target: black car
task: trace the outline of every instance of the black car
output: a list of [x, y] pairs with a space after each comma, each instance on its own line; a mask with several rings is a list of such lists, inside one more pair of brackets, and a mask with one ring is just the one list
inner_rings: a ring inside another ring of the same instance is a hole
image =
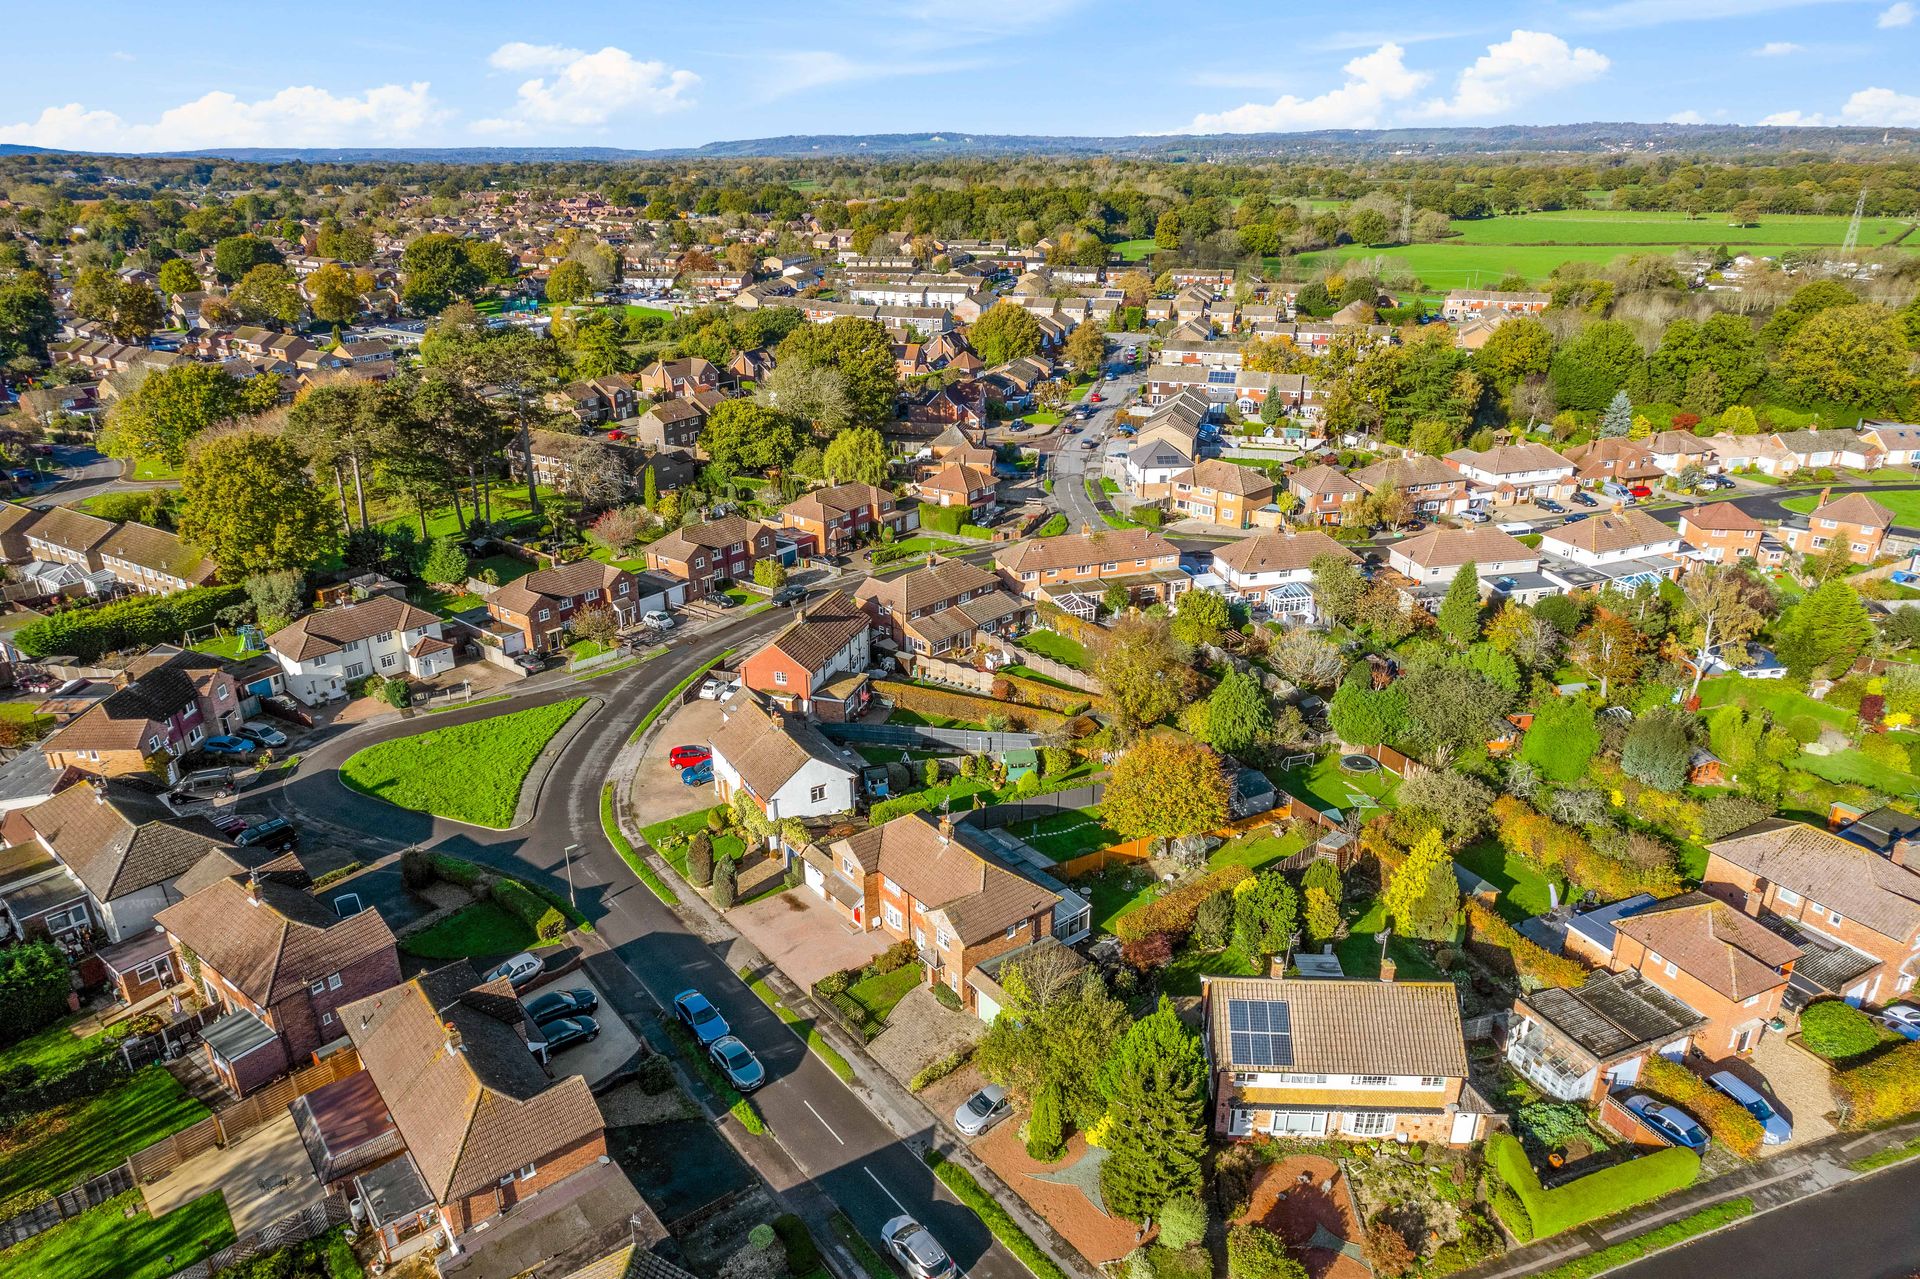
[[716, 592], [708, 597], [708, 602], [716, 608], [724, 610], [729, 610], [739, 606], [739, 601], [734, 597], [723, 592]]
[[1576, 504], [1583, 507], [1592, 508], [1598, 505], [1594, 498], [1583, 492], [1577, 492], [1572, 495], [1570, 500]]
[[543, 1025], [556, 1019], [577, 1017], [595, 1011], [597, 1007], [597, 995], [590, 989], [580, 988], [563, 991], [549, 991], [527, 1001], [524, 1006], [528, 1015], [536, 1025]]
[[277, 816], [247, 827], [235, 836], [235, 844], [245, 847], [263, 847], [277, 851], [292, 847], [299, 842], [299, 829], [284, 818]]
[[1541, 509], [1553, 513], [1561, 513], [1566, 509], [1556, 501], [1542, 498], [1534, 503]]
[[790, 607], [807, 598], [808, 592], [805, 587], [795, 584], [782, 587], [774, 592], [771, 597], [771, 601], [775, 606], [784, 607]]
[[549, 1053], [596, 1039], [600, 1029], [593, 1018], [584, 1016], [563, 1018], [540, 1024], [540, 1035]]

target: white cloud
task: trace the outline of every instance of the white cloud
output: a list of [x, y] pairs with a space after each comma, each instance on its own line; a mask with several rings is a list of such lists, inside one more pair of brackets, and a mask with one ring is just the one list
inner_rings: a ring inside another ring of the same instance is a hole
[[117, 50], [110, 53], [109, 55], [112, 60], [120, 62], [132, 62], [136, 60], [135, 55], [129, 52], [122, 50]]
[[701, 77], [690, 71], [671, 67], [658, 60], [637, 60], [624, 49], [609, 46], [593, 53], [559, 47], [513, 43], [499, 47], [489, 61], [502, 69], [542, 69], [552, 74], [522, 82], [511, 115], [475, 122], [476, 131], [495, 133], [527, 132], [537, 126], [598, 126], [629, 110], [646, 110], [657, 114], [688, 107]]
[[1249, 103], [1224, 112], [1198, 114], [1183, 132], [1202, 133], [1236, 133], [1374, 127], [1381, 123], [1389, 105], [1409, 99], [1430, 80], [1429, 75], [1405, 67], [1402, 47], [1390, 41], [1368, 54], [1350, 60], [1343, 68], [1346, 78], [1339, 87], [1309, 99], [1287, 94], [1270, 103]]
[[1705, 118], [1699, 111], [1688, 109], [1667, 116], [1665, 122], [1670, 124], [1691, 125], [1702, 124], [1706, 122]]
[[757, 101], [770, 101], [826, 86], [909, 76], [937, 75], [983, 68], [989, 64], [977, 58], [917, 61], [894, 58], [856, 59], [831, 50], [808, 50], [758, 54], [753, 60], [763, 73], [759, 78], [762, 89]]
[[1774, 126], [1920, 127], [1920, 96], [1877, 87], [1872, 87], [1854, 92], [1835, 115], [1794, 110], [1771, 114], [1762, 118], [1759, 124]]
[[1598, 78], [1610, 68], [1610, 59], [1593, 49], [1570, 47], [1564, 39], [1550, 33], [1515, 30], [1508, 40], [1488, 46], [1488, 51], [1460, 73], [1453, 98], [1429, 101], [1421, 110], [1426, 116], [1448, 118], [1480, 118], [1498, 116], [1535, 97]]
[[36, 120], [0, 126], [0, 141], [61, 148], [122, 151], [188, 150], [216, 146], [306, 146], [373, 145], [408, 141], [447, 116], [431, 95], [428, 81], [405, 85], [390, 84], [369, 89], [361, 95], [341, 97], [315, 86], [288, 87], [268, 98], [249, 102], [220, 90], [167, 110], [151, 123], [130, 123], [114, 112], [89, 109], [78, 103], [45, 108]]
[[1916, 6], [1908, 0], [1899, 0], [1878, 15], [1876, 26], [1880, 29], [1891, 29], [1904, 27], [1912, 24], [1916, 16]]
[[1796, 43], [1785, 41], [1771, 41], [1753, 50], [1753, 56], [1760, 57], [1777, 57], [1786, 56], [1804, 51], [1804, 47]]

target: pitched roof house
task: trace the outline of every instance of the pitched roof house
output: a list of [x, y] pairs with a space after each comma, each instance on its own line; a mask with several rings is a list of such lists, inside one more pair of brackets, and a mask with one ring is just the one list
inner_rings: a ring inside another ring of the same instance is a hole
[[1174, 475], [1170, 481], [1171, 506], [1178, 515], [1232, 528], [1243, 529], [1252, 527], [1254, 512], [1272, 502], [1275, 486], [1263, 471], [1216, 458], [1200, 461], [1187, 470]]
[[869, 577], [856, 589], [855, 602], [869, 610], [895, 644], [912, 653], [936, 654], [970, 645], [979, 630], [1002, 633], [1019, 627], [1033, 615], [1033, 604], [1001, 589], [1000, 578], [990, 571], [963, 560], [941, 560], [936, 557], [922, 568], [885, 578]]
[[1710, 1061], [1750, 1052], [1764, 1034], [1768, 1021], [1778, 1015], [1800, 947], [1724, 902], [1698, 891], [1653, 904], [1616, 921], [1609, 968], [1637, 971], [1645, 981], [1680, 1000], [1704, 1019], [1691, 1035], [1694, 1048]]
[[773, 531], [763, 524], [737, 516], [728, 516], [698, 524], [684, 526], [647, 545], [648, 567], [686, 581], [688, 598], [700, 599], [710, 592], [718, 581], [750, 578], [756, 561], [775, 555], [775, 537]]
[[1855, 563], [1868, 564], [1879, 556], [1888, 530], [1893, 522], [1893, 511], [1862, 493], [1850, 493], [1830, 501], [1823, 491], [1821, 502], [1810, 515], [1783, 523], [1780, 534], [1790, 549], [1808, 556], [1823, 556], [1836, 541], [1845, 546], [1848, 558]]
[[1171, 601], [1189, 582], [1178, 568], [1179, 552], [1163, 535], [1150, 529], [1130, 528], [1077, 533], [1016, 543], [998, 548], [994, 557], [1003, 579], [1014, 589], [1031, 598], [1047, 598], [1057, 593], [1100, 592], [1117, 583], [1136, 597]]
[[1685, 1054], [1693, 1035], [1706, 1020], [1676, 997], [1650, 984], [1635, 971], [1601, 973], [1576, 989], [1548, 988], [1517, 996], [1508, 1032], [1506, 1060], [1516, 1071], [1549, 1096], [1563, 1101], [1596, 1103], [1613, 1089], [1632, 1085], [1648, 1057], [1656, 1054], [1676, 1060]]
[[1679, 527], [1686, 549], [1694, 557], [1711, 563], [1732, 563], [1742, 558], [1751, 558], [1764, 561], [1765, 525], [1730, 502], [1718, 502], [1688, 508], [1681, 513]]
[[453, 667], [453, 645], [443, 637], [441, 618], [392, 595], [377, 595], [370, 598], [309, 613], [267, 637], [267, 645], [281, 667], [287, 692], [308, 706], [345, 698], [347, 684], [373, 674], [429, 678]]
[[150, 758], [166, 752], [169, 776], [174, 763], [207, 737], [230, 733], [243, 722], [242, 689], [220, 658], [163, 646], [129, 664], [125, 673], [128, 683], [89, 707], [57, 731], [43, 746], [47, 763], [55, 769], [72, 768], [99, 776], [146, 775]]
[[724, 710], [725, 720], [712, 737], [715, 793], [725, 802], [743, 790], [769, 819], [823, 817], [853, 810], [856, 793], [858, 758], [833, 745], [803, 718], [763, 707], [752, 694], [742, 694], [730, 700]]
[[637, 619], [639, 590], [635, 575], [616, 566], [593, 560], [580, 560], [572, 563], [536, 570], [500, 587], [486, 598], [486, 611], [496, 622], [519, 631], [526, 648], [541, 651], [562, 642], [578, 617], [589, 609], [604, 608], [611, 611], [618, 626], [626, 626]]
[[837, 723], [857, 718], [869, 700], [870, 633], [874, 618], [842, 592], [837, 590], [820, 601], [805, 605], [803, 615], [740, 663], [741, 682], [785, 708]]

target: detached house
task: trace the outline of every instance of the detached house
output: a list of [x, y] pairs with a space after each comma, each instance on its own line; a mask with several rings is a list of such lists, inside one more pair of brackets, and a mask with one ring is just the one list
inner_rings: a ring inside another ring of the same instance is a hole
[[1490, 490], [1495, 501], [1501, 504], [1531, 502], [1543, 498], [1553, 499], [1568, 496], [1573, 490], [1574, 465], [1563, 456], [1544, 445], [1533, 443], [1499, 445], [1481, 452], [1465, 449], [1448, 454], [1444, 461], [1477, 486]]
[[1406, 496], [1412, 509], [1420, 512], [1455, 514], [1467, 509], [1473, 496], [1467, 478], [1455, 468], [1436, 458], [1422, 456], [1382, 460], [1353, 473], [1350, 480], [1369, 494], [1388, 488], [1395, 489]]
[[1367, 490], [1344, 472], [1330, 466], [1316, 465], [1295, 472], [1288, 480], [1288, 488], [1300, 502], [1295, 518], [1303, 522], [1322, 524], [1336, 524], [1342, 522], [1347, 505], [1364, 497]]
[[342, 1005], [393, 986], [401, 979], [396, 938], [376, 910], [366, 909], [344, 918], [303, 889], [280, 882], [274, 871], [262, 870], [218, 879], [155, 915], [183, 973], [194, 970], [187, 956], [198, 958], [198, 985], [211, 1006], [224, 1007], [229, 1013], [203, 1034], [214, 1073], [239, 1096], [290, 1070], [310, 1064], [319, 1050], [347, 1035], [339, 1014]]
[[1845, 546], [1849, 559], [1856, 564], [1869, 564], [1879, 556], [1894, 515], [1889, 509], [1864, 494], [1854, 492], [1829, 501], [1823, 492], [1821, 503], [1809, 516], [1783, 524], [1779, 532], [1789, 549], [1806, 556], [1817, 557], [1826, 554], [1836, 541]]
[[1645, 444], [1630, 439], [1617, 437], [1598, 440], [1569, 450], [1565, 456], [1578, 467], [1573, 477], [1580, 485], [1597, 485], [1609, 482], [1628, 484], [1657, 480], [1665, 474], [1655, 456]]
[[1473, 564], [1484, 594], [1496, 592], [1526, 603], [1560, 591], [1561, 583], [1541, 573], [1539, 553], [1510, 535], [1494, 528], [1435, 528], [1392, 545], [1387, 553], [1390, 567], [1427, 591], [1417, 593], [1421, 600], [1435, 605], [1458, 571], [1467, 564]]
[[696, 449], [707, 414], [698, 404], [686, 399], [666, 399], [647, 408], [630, 429], [632, 436], [650, 448], [688, 450]]
[[1321, 532], [1290, 533], [1270, 532], [1232, 542], [1213, 551], [1210, 567], [1232, 597], [1271, 604], [1279, 595], [1292, 599], [1312, 583], [1312, 561], [1326, 554], [1356, 566], [1360, 559], [1353, 551]]
[[1221, 978], [1205, 982], [1203, 1042], [1208, 1056], [1213, 1127], [1218, 1135], [1382, 1139], [1468, 1145], [1485, 1136], [1493, 1110], [1467, 1082], [1468, 1064], [1457, 991], [1451, 983], [1305, 979]]
[[[1733, 563], [1744, 558], [1754, 559], [1764, 564], [1768, 562], [1766, 529], [1759, 521], [1730, 502], [1721, 502], [1687, 508], [1680, 516], [1679, 530], [1686, 550], [1692, 557], [1711, 563]], [[1772, 543], [1776, 558], [1784, 558], [1784, 553], [1777, 543]]]
[[939, 507], [964, 507], [976, 515], [992, 507], [996, 499], [994, 475], [991, 469], [958, 463], [950, 463], [939, 468], [916, 485], [916, 492], [922, 502]]
[[1704, 439], [1690, 432], [1674, 430], [1655, 434], [1641, 444], [1661, 474], [1675, 476], [1690, 467], [1696, 467], [1709, 474], [1718, 473], [1722, 468], [1721, 459], [1712, 446]]
[[753, 695], [739, 695], [722, 708], [726, 718], [711, 740], [715, 791], [720, 800], [728, 802], [744, 791], [770, 821], [851, 813], [856, 799], [859, 758], [831, 743], [805, 719], [762, 707]]
[[784, 708], [831, 722], [843, 722], [857, 718], [865, 709], [871, 693], [866, 673], [871, 663], [870, 634], [873, 618], [838, 590], [817, 603], [805, 607], [801, 617], [744, 660], [738, 669], [742, 683]]
[[1171, 478], [1171, 506], [1177, 515], [1231, 528], [1246, 529], [1253, 526], [1254, 513], [1272, 502], [1275, 487], [1263, 471], [1219, 459], [1208, 459]]
[[639, 374], [639, 389], [647, 395], [684, 398], [701, 391], [717, 390], [721, 385], [721, 373], [713, 364], [701, 357], [694, 356], [668, 361], [656, 361]]
[[454, 666], [454, 646], [443, 637], [441, 619], [396, 597], [384, 595], [311, 613], [267, 637], [268, 647], [280, 664], [287, 693], [309, 706], [345, 699], [348, 684], [370, 676], [430, 678]]
[[1179, 550], [1161, 534], [1148, 529], [1131, 528], [1078, 533], [1017, 543], [996, 549], [995, 560], [1002, 577], [1012, 588], [1032, 599], [1049, 599], [1060, 594], [1088, 592], [1098, 595], [1114, 584], [1126, 589], [1130, 597], [1170, 603], [1190, 581], [1179, 569]]
[[712, 592], [717, 582], [750, 579], [756, 561], [776, 555], [775, 535], [768, 526], [737, 516], [729, 516], [699, 524], [685, 526], [647, 545], [648, 568], [685, 581], [688, 599], [699, 599]]

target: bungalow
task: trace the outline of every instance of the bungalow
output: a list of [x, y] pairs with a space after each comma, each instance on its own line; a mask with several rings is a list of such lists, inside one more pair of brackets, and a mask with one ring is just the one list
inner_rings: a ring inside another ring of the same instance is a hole
[[728, 516], [699, 524], [684, 526], [647, 546], [648, 567], [686, 582], [689, 599], [703, 598], [721, 582], [750, 578], [757, 561], [776, 555], [774, 531], [763, 524], [737, 516]]
[[745, 793], [770, 821], [826, 817], [854, 810], [860, 759], [831, 743], [805, 719], [762, 706], [753, 695], [744, 694], [731, 699], [723, 709], [724, 721], [711, 740], [715, 793], [725, 803]]
[[[1686, 508], [1680, 518], [1679, 529], [1686, 553], [1694, 558], [1711, 563], [1734, 563], [1741, 559], [1753, 559], [1764, 564], [1768, 562], [1766, 529], [1762, 523], [1729, 501]], [[1785, 558], [1777, 542], [1773, 544], [1775, 558]]]
[[1272, 502], [1275, 487], [1264, 471], [1220, 459], [1207, 459], [1171, 478], [1171, 506], [1178, 516], [1236, 529], [1252, 528], [1254, 513]]
[[626, 627], [638, 620], [640, 585], [635, 573], [595, 560], [582, 560], [525, 574], [486, 596], [486, 612], [497, 624], [518, 632], [528, 651], [546, 651], [560, 645], [582, 615], [592, 609], [609, 609], [616, 627]]
[[1131, 528], [1078, 533], [1011, 544], [995, 550], [995, 562], [1002, 578], [1013, 589], [1030, 598], [1050, 597], [1056, 593], [1099, 592], [1118, 584], [1131, 598], [1170, 603], [1189, 583], [1179, 568], [1179, 550], [1162, 535], [1149, 529]]
[[1487, 1134], [1493, 1111], [1468, 1082], [1469, 1069], [1457, 991], [1450, 983], [1328, 979], [1218, 978], [1203, 982], [1203, 1040], [1208, 1060], [1213, 1130], [1220, 1136], [1334, 1138], [1471, 1145]]
[[1851, 493], [1830, 501], [1823, 491], [1821, 502], [1803, 522], [1797, 519], [1783, 524], [1779, 532], [1788, 548], [1797, 553], [1808, 556], [1822, 556], [1836, 541], [1844, 546], [1852, 563], [1869, 564], [1878, 558], [1893, 518], [1892, 510], [1861, 493]]
[[1791, 459], [1791, 470], [1843, 467], [1865, 470], [1875, 469], [1881, 463], [1881, 453], [1876, 445], [1856, 431], [1847, 429], [1814, 430], [1810, 429], [1776, 433], [1767, 438]]
[[1920, 457], [1920, 425], [1898, 423], [1868, 418], [1860, 423], [1861, 442], [1879, 452], [1881, 466], [1912, 466]]
[[1687, 431], [1671, 430], [1653, 435], [1641, 445], [1659, 472], [1668, 476], [1676, 476], [1690, 467], [1696, 467], [1707, 474], [1716, 474], [1725, 468], [1720, 457], [1706, 439]]
[[1508, 534], [1492, 528], [1435, 528], [1392, 545], [1388, 550], [1389, 566], [1420, 586], [1446, 586], [1461, 567], [1469, 563], [1474, 564], [1484, 593], [1495, 592], [1526, 602], [1559, 592], [1559, 584], [1540, 572], [1540, 554]]
[[1610, 1090], [1632, 1086], [1649, 1056], [1658, 1055], [1679, 1061], [1706, 1020], [1677, 998], [1645, 981], [1636, 971], [1602, 973], [1573, 989], [1552, 987], [1516, 996], [1507, 1035], [1506, 1062], [1548, 1096], [1561, 1101], [1589, 1104], [1600, 1102]]
[[1552, 449], [1535, 443], [1501, 445], [1484, 451], [1461, 449], [1447, 455], [1444, 461], [1476, 484], [1491, 490], [1495, 501], [1502, 504], [1529, 502], [1542, 498], [1567, 497], [1573, 490], [1574, 464]]
[[1640, 509], [1626, 508], [1616, 511], [1600, 512], [1581, 520], [1544, 531], [1540, 548], [1553, 572], [1575, 587], [1598, 589], [1611, 585], [1629, 594], [1641, 586], [1677, 578], [1683, 565], [1674, 557], [1680, 553], [1681, 537], [1679, 531]]
[[803, 606], [802, 616], [740, 663], [741, 682], [786, 709], [835, 723], [856, 719], [865, 709], [871, 692], [866, 674], [871, 662], [870, 634], [873, 618], [839, 590], [816, 603]]
[[430, 678], [453, 668], [454, 646], [444, 638], [441, 619], [392, 595], [381, 595], [311, 613], [268, 636], [267, 645], [281, 667], [286, 692], [308, 706], [344, 700], [348, 685], [369, 676]]
[[901, 507], [890, 493], [874, 485], [854, 482], [811, 491], [800, 496], [780, 510], [778, 527], [809, 535], [821, 553], [833, 557], [877, 535], [881, 528], [891, 529], [896, 536], [915, 526], [916, 514]]

